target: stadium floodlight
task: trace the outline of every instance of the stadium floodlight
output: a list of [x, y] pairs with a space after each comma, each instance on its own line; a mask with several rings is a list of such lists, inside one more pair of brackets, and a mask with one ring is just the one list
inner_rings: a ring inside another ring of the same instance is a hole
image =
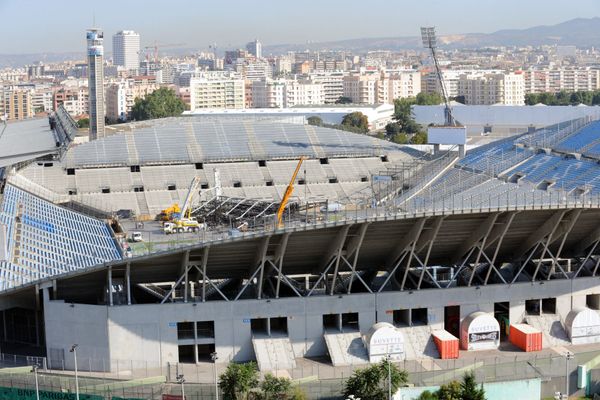
[[435, 29], [435, 27], [421, 27], [421, 34], [423, 45], [426, 48], [430, 49], [434, 64], [437, 76], [445, 106], [445, 126], [455, 126], [456, 124], [452, 112], [440, 68], [436, 53], [437, 43], [437, 39]]
[[435, 30], [435, 27], [421, 27], [421, 35], [424, 47], [427, 48], [431, 49], [437, 47], [437, 42]]

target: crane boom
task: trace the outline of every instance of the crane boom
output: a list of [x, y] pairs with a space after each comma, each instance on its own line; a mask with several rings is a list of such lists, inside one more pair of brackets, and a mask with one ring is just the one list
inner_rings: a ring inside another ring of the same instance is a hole
[[292, 194], [294, 189], [294, 183], [303, 162], [306, 158], [305, 156], [301, 156], [295, 170], [287, 187], [279, 207], [277, 213], [278, 227], [282, 227], [283, 223], [282, 219], [283, 213]]
[[181, 209], [181, 213], [182, 217], [188, 218], [188, 214], [191, 208], [191, 204], [193, 199], [194, 194], [196, 193], [200, 184], [200, 178], [196, 176], [197, 177], [194, 177], [191, 183], [189, 190], [182, 208]]

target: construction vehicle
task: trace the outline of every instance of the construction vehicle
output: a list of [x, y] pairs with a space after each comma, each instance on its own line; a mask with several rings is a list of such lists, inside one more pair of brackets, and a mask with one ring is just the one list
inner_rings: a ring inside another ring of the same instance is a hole
[[294, 190], [294, 183], [299, 172], [303, 162], [306, 158], [305, 156], [301, 156], [295, 170], [287, 187], [277, 212], [277, 216], [278, 228], [283, 228], [283, 221], [282, 217], [288, 202]]
[[200, 177], [194, 177], [192, 181], [187, 195], [182, 208], [177, 212], [172, 214], [173, 218], [163, 224], [163, 231], [165, 234], [180, 233], [194, 233], [200, 231], [201, 229], [205, 229], [205, 224], [199, 223], [196, 219], [191, 217], [191, 207], [194, 195], [197, 193], [200, 185]]
[[196, 233], [200, 231], [206, 229], [206, 225], [198, 222], [195, 218], [184, 218], [169, 222], [165, 222], [163, 226], [163, 231], [165, 234], [184, 233]]
[[162, 210], [157, 216], [157, 220], [162, 221], [171, 221], [175, 219], [180, 217], [181, 213], [181, 210], [178, 204], [179, 203], [175, 203], [170, 207]]

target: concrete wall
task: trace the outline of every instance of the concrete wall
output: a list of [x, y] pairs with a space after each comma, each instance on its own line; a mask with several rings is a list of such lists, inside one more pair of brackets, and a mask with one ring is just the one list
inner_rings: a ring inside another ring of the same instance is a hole
[[562, 280], [504, 285], [397, 292], [387, 292], [376, 294], [365, 293], [339, 296], [324, 296], [262, 300], [243, 300], [235, 302], [213, 301], [204, 303], [146, 304], [108, 307], [77, 304], [73, 306], [56, 301], [45, 301], [46, 338], [48, 348], [63, 348], [67, 353], [72, 343], [80, 343], [80, 356], [110, 359], [145, 361], [162, 365], [178, 362], [177, 322], [214, 321], [215, 333], [215, 346], [220, 362], [254, 360], [250, 319], [256, 318], [287, 317], [289, 337], [296, 357], [324, 355], [327, 351], [323, 336], [323, 314], [358, 313], [361, 333], [365, 334], [376, 321], [393, 322], [393, 310], [427, 308], [429, 324], [434, 330], [444, 327], [444, 306], [460, 305], [461, 319], [475, 311], [493, 312], [495, 302], [510, 302], [510, 318], [513, 323], [522, 322], [525, 312], [525, 300], [556, 297], [557, 311], [563, 320], [574, 305], [585, 305], [586, 294], [596, 294], [600, 291], [597, 278], [581, 278], [573, 281]]
[[[109, 337], [107, 320], [108, 308], [104, 306], [99, 306], [79, 304], [67, 304], [61, 301], [52, 301], [44, 300], [44, 316], [47, 354], [51, 357], [58, 357], [59, 352], [64, 355], [64, 366], [68, 369], [74, 369], [74, 359], [73, 354], [69, 352], [73, 344], [77, 344], [78, 367], [83, 370], [103, 370], [102, 360], [110, 359], [109, 344]], [[89, 360], [98, 360], [91, 365]], [[54, 362], [59, 360], [50, 360]]]

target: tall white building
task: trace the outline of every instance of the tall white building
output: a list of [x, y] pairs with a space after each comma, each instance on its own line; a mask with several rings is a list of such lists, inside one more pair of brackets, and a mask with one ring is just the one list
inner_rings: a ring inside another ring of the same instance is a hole
[[262, 58], [262, 46], [261, 42], [257, 39], [253, 40], [255, 41], [250, 42], [246, 45], [246, 49], [249, 53], [253, 55], [258, 59]]
[[130, 71], [137, 71], [139, 67], [140, 39], [140, 35], [134, 31], [124, 30], [117, 33], [113, 36], [113, 59], [114, 65], [121, 66]]

